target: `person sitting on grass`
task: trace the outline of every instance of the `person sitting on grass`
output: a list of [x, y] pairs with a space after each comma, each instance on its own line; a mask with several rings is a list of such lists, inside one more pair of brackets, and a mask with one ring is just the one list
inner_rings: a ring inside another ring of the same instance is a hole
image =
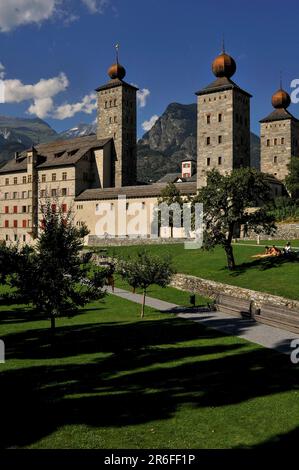
[[265, 248], [265, 252], [261, 254], [253, 255], [252, 258], [264, 258], [274, 256], [279, 256], [281, 255], [281, 251], [273, 245], [271, 248], [267, 246]]
[[269, 254], [272, 256], [280, 256], [282, 253], [280, 249], [278, 249], [274, 244], [270, 250]]
[[284, 256], [286, 257], [290, 257], [292, 253], [291, 245], [290, 242], [287, 242], [283, 250]]

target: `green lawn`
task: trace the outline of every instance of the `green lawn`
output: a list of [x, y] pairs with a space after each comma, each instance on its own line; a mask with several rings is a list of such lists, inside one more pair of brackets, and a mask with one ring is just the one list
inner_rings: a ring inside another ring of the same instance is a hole
[[[167, 245], [149, 245], [147, 249], [160, 256], [164, 254], [171, 254], [177, 272], [189, 274], [200, 277], [255, 290], [260, 291], [264, 291], [275, 295], [279, 295], [294, 299], [299, 299], [298, 278], [299, 280], [299, 260], [289, 260], [282, 258], [271, 258], [260, 260], [253, 259], [252, 255], [264, 252], [264, 247], [248, 245], [234, 245], [234, 251], [237, 265], [237, 269], [233, 272], [229, 272], [226, 267], [226, 259], [224, 251], [220, 246], [209, 252], [201, 250], [185, 250], [183, 244], [171, 244]], [[123, 256], [129, 256], [141, 249], [137, 246], [130, 246], [126, 247], [114, 247], [108, 249], [108, 253]]]
[[139, 305], [108, 295], [104, 301], [89, 305], [83, 313], [71, 319], [58, 319], [56, 344], [50, 347], [48, 322], [22, 307], [1, 307], [0, 315], [1, 337], [6, 341], [7, 363], [0, 365], [2, 447], [55, 448], [216, 448], [274, 445], [278, 448], [287, 444], [295, 446], [299, 436], [299, 368], [291, 364], [288, 357], [257, 346], [234, 337], [206, 329], [190, 321], [177, 318], [170, 314], [161, 314], [147, 307], [144, 321], [139, 320]]

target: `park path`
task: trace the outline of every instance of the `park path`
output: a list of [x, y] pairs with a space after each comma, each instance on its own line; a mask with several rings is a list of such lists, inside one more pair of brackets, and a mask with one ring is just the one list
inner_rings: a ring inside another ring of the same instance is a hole
[[[188, 319], [199, 323], [209, 328], [212, 328], [241, 338], [260, 345], [290, 355], [293, 350], [290, 345], [292, 340], [298, 338], [295, 333], [256, 322], [239, 318], [231, 315], [216, 311], [212, 312], [203, 307], [193, 308], [184, 307], [151, 297], [146, 297], [146, 305], [162, 312], [167, 313], [175, 313], [181, 318]], [[108, 288], [109, 293], [136, 303], [142, 304], [142, 295], [138, 294], [134, 294], [126, 290], [115, 288], [114, 293]]]

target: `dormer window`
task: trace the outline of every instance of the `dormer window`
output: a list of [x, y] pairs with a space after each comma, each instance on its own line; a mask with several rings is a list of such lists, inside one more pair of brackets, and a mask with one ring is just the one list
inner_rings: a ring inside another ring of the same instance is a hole
[[62, 152], [58, 152], [54, 154], [54, 158], [60, 158], [64, 153], [64, 151], [60, 151]]

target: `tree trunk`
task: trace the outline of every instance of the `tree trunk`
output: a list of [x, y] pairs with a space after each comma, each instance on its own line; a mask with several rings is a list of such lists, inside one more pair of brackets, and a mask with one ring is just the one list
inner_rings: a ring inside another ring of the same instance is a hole
[[135, 294], [136, 293], [136, 289], [135, 285], [132, 289], [132, 293]]
[[51, 316], [51, 332], [54, 336], [55, 332], [55, 316]]
[[146, 289], [144, 289], [143, 292], [142, 304], [141, 311], [141, 318], [144, 318], [145, 303], [146, 293]]
[[227, 265], [229, 270], [234, 270], [235, 268], [235, 262], [234, 258], [233, 249], [231, 244], [227, 244], [229, 245], [225, 245], [225, 250], [227, 258]]

